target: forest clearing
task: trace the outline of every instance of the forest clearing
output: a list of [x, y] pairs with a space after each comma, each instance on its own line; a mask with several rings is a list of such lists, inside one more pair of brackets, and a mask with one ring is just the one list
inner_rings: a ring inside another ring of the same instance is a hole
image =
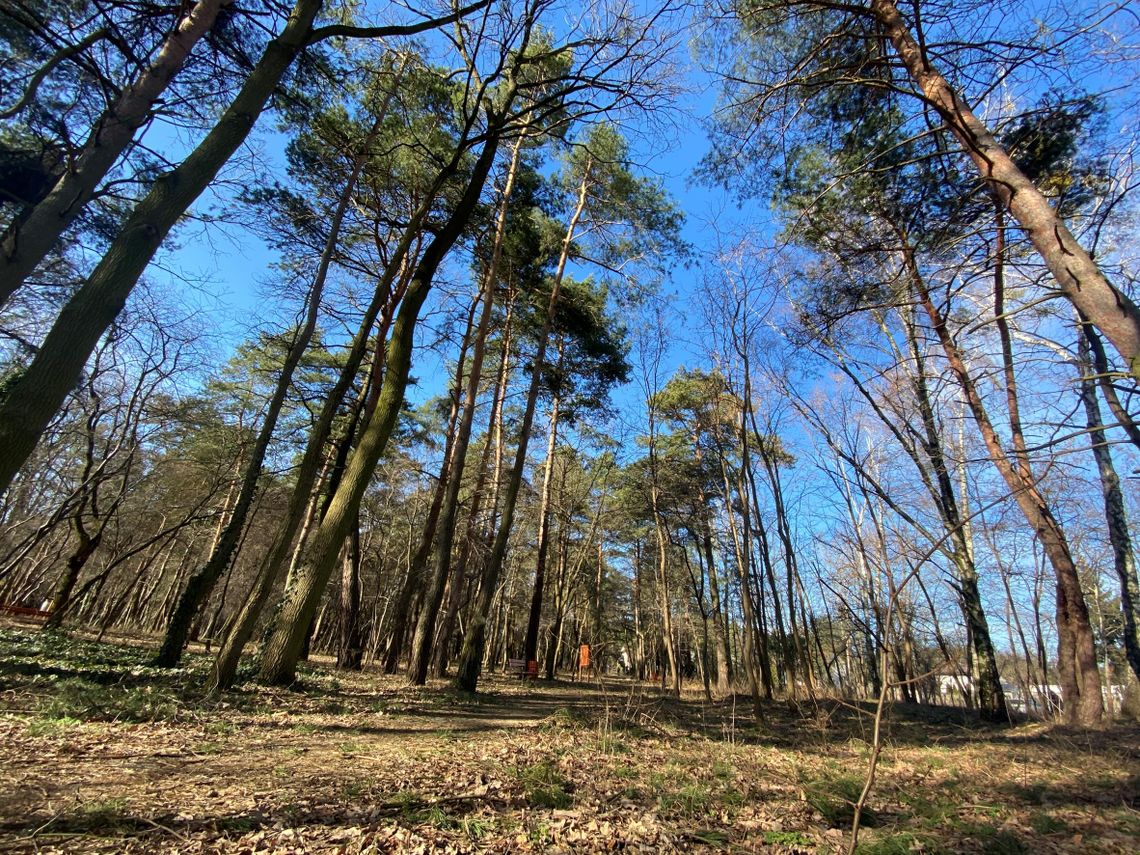
[[[479, 696], [458, 695], [438, 683], [422, 689], [369, 672], [344, 674], [316, 664], [291, 691], [248, 687], [214, 700], [193, 692], [207, 660], [193, 655], [184, 670], [153, 683], [142, 649], [45, 639], [9, 627], [0, 639], [4, 761], [0, 774], [0, 852], [699, 852], [822, 853], [847, 851], [852, 809], [864, 781], [870, 753], [873, 707], [835, 703], [768, 704], [758, 722], [728, 699], [708, 704], [698, 695], [677, 700], [656, 687], [624, 680], [548, 684], [493, 677]], [[1036, 723], [1005, 727], [981, 724], [964, 710], [900, 705], [888, 711], [879, 783], [867, 807], [860, 853], [1134, 853], [1140, 832], [1140, 728], [1131, 725], [1092, 733]]]
[[1126, 853], [1140, 853], [1140, 591], [1135, 530], [1140, 500], [1140, 16], [1131, 0], [0, 0], [0, 850], [36, 852], [421, 852]]

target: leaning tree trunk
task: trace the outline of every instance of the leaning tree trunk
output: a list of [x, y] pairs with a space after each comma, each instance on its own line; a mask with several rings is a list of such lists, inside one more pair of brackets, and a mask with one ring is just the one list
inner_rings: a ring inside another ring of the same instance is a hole
[[443, 457], [433, 496], [423, 528], [419, 547], [411, 559], [396, 602], [396, 611], [383, 664], [383, 673], [396, 674], [409, 622], [412, 598], [420, 590], [422, 579], [431, 551], [447, 491], [448, 479], [455, 456], [455, 438], [460, 406], [459, 395], [466, 359], [466, 351], [472, 336], [474, 324], [474, 316], [479, 300], [472, 303], [455, 372], [451, 410], [449, 416]]
[[942, 445], [927, 381], [925, 358], [918, 343], [913, 314], [908, 312], [904, 320], [908, 345], [915, 363], [915, 371], [912, 379], [923, 427], [922, 448], [934, 471], [934, 483], [927, 486], [949, 536], [952, 560], [955, 566], [961, 608], [967, 626], [978, 672], [977, 697], [979, 713], [990, 721], [1008, 721], [1009, 716], [987, 619], [981, 597], [967, 522], [963, 519]]
[[212, 130], [178, 168], [161, 176], [141, 200], [87, 280], [64, 307], [29, 366], [0, 404], [0, 492], [5, 491], [78, 379], [94, 347], [121, 310], [134, 287], [172, 227], [214, 179], [220, 169], [243, 143], [285, 74], [308, 41], [322, 0], [299, 0], [282, 33], [270, 42], [239, 92]]
[[909, 278], [939, 340], [952, 370], [962, 388], [992, 461], [1007, 485], [1026, 520], [1035, 532], [1054, 570], [1057, 582], [1058, 665], [1066, 716], [1070, 722], [1086, 725], [1098, 724], [1103, 715], [1103, 702], [1092, 631], [1087, 607], [1076, 567], [1064, 532], [1023, 459], [1015, 462], [1008, 456], [988, 415], [962, 355], [947, 326], [945, 317], [934, 304], [909, 251], [903, 252]]
[[1079, 243], [1051, 206], [1047, 198], [1021, 170], [984, 124], [932, 64], [929, 57], [911, 33], [894, 0], [871, 0], [870, 9], [894, 47], [904, 67], [923, 93], [926, 103], [937, 112], [961, 144], [994, 194], [1008, 209], [1040, 254], [1062, 292], [1117, 348], [1134, 378], [1140, 379], [1140, 308], [1126, 295], [1111, 284], [1094, 260]]
[[383, 309], [382, 332], [377, 335], [376, 348], [383, 348], [386, 330], [392, 319], [393, 305], [409, 286], [406, 281], [396, 285], [398, 276], [403, 268], [438, 189], [445, 181], [438, 175], [433, 192], [428, 193], [408, 222], [377, 286], [336, 384], [327, 398], [307, 443], [284, 520], [245, 604], [233, 624], [215, 662], [212, 683], [217, 690], [225, 689], [232, 685], [242, 651], [252, 636], [258, 620], [289, 560], [297, 530], [306, 516], [306, 511], [321, 464], [321, 458], [339, 408], [350, 388], [367, 348], [370, 330]]
[[[269, 552], [239, 613], [231, 625], [213, 666], [212, 685], [217, 690], [224, 690], [232, 685], [241, 655], [274, 588], [288, 565], [298, 531], [309, 517], [310, 502], [314, 515], [316, 508], [314, 492], [320, 473], [323, 454], [337, 413], [350, 388], [365, 354], [371, 330], [381, 309], [388, 300], [391, 280], [385, 280], [378, 287], [357, 333], [336, 384], [328, 396], [309, 436], [284, 518], [274, 537]], [[376, 346], [383, 347], [383, 339], [378, 335]]]
[[13, 221], [0, 239], [0, 305], [7, 301], [52, 249], [63, 233], [93, 197], [100, 183], [134, 138], [135, 133], [151, 115], [157, 102], [184, 64], [197, 42], [213, 27], [220, 10], [233, 0], [199, 0], [189, 10], [163, 43], [151, 64], [125, 89], [96, 121], [90, 135], [77, 155], [69, 161], [47, 196], [24, 215]]
[[[364, 427], [357, 447], [348, 463], [341, 483], [315, 535], [306, 561], [299, 570], [297, 582], [286, 594], [275, 628], [266, 644], [260, 671], [261, 679], [274, 684], [292, 683], [306, 630], [316, 609], [352, 520], [357, 512], [376, 465], [398, 420], [411, 366], [414, 334], [420, 310], [431, 288], [435, 273], [473, 214], [495, 156], [499, 140], [498, 133], [489, 132], [489, 137], [475, 165], [462, 197], [453, 212], [424, 252], [401, 304], [387, 351], [383, 384], [376, 409]], [[459, 152], [447, 169], [458, 169]]]
[[[464, 537], [456, 563], [457, 570], [452, 573], [452, 585], [443, 621], [437, 634], [432, 669], [433, 676], [440, 678], [445, 676], [451, 644], [461, 603], [464, 578], [475, 579], [479, 574], [470, 572], [470, 562], [480, 536], [479, 521], [489, 473], [492, 448], [496, 449], [496, 471], [490, 505], [493, 516], [500, 480], [498, 466], [501, 462], [502, 410], [509, 379], [509, 368], [513, 307], [513, 292], [508, 288], [506, 299], [506, 311], [500, 343], [502, 351], [492, 395], [491, 410], [488, 419], [488, 436], [482, 452], [475, 486], [472, 493]], [[492, 434], [497, 435], [498, 441], [492, 441]]]
[[[85, 283], [66, 304], [30, 364], [0, 404], [0, 493], [5, 492], [76, 383], [96, 344], [122, 310], [127, 299], [170, 230], [211, 183], [228, 160], [245, 141], [293, 62], [314, 38], [313, 21], [323, 5], [322, 0], [297, 0], [283, 31], [269, 42], [232, 103], [204, 139], [178, 167], [160, 177], [137, 205]], [[368, 36], [416, 34], [457, 19], [475, 7], [467, 7], [442, 17], [407, 26], [370, 28]]]
[[340, 230], [359, 177], [369, 154], [368, 149], [378, 130], [388, 106], [385, 102], [353, 164], [329, 226], [329, 231], [307, 299], [308, 307], [304, 322], [291, 343], [257, 438], [244, 472], [240, 489], [228, 522], [207, 562], [191, 576], [177, 606], [154, 664], [163, 667], [173, 667], [179, 662], [194, 618], [232, 562], [253, 501], [267, 451], [295, 371], [310, 343], [316, 327], [325, 284], [339, 238]]
[[[453, 456], [437, 539], [435, 567], [424, 594], [424, 603], [415, 633], [408, 679], [412, 685], [424, 685], [429, 669], [437, 619], [447, 581], [451, 573], [451, 555], [457, 521], [459, 495], [474, 418], [487, 340], [492, 318], [495, 291], [509, 208], [524, 138], [524, 134], [518, 138], [513, 149], [498, 213], [490, 260], [483, 278], [482, 309], [474, 340], [471, 365], [468, 376], [462, 415], [455, 441]], [[458, 585], [462, 580], [455, 578], [453, 584]]]

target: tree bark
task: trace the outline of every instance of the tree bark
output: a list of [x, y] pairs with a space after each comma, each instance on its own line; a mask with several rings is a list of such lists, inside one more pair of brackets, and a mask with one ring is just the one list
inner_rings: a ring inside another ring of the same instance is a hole
[[481, 671], [487, 618], [504, 562], [525, 462], [544, 365], [546, 351], [553, 326], [555, 311], [574, 235], [585, 208], [589, 186], [591, 166], [587, 163], [577, 200], [566, 231], [552, 285], [544, 326], [540, 334], [534, 361], [534, 368], [519, 431], [519, 439], [514, 461], [506, 483], [501, 521], [481, 581], [481, 586], [472, 611], [458, 662], [457, 686], [466, 691], [475, 692]]
[[[7, 489], [77, 381], [96, 344], [125, 306], [126, 300], [170, 230], [207, 187], [248, 136], [290, 66], [313, 38], [313, 22], [322, 5], [322, 0], [297, 0], [283, 31], [269, 43], [237, 95], [211, 131], [179, 166], [158, 178], [137, 206], [85, 283], [66, 304], [30, 364], [0, 404], [0, 494]], [[372, 36], [414, 34], [454, 20], [482, 3], [416, 25], [379, 28]]]
[[952, 370], [959, 382], [991, 458], [1026, 519], [1035, 532], [1053, 568], [1057, 581], [1058, 668], [1067, 718], [1070, 722], [1088, 725], [1098, 724], [1103, 714], [1103, 703], [1093, 637], [1087, 608], [1076, 567], [1063, 531], [1031, 474], [1027, 476], [1025, 465], [1012, 461], [1003, 448], [961, 354], [949, 331], [945, 319], [933, 302], [917, 269], [912, 255], [908, 250], [903, 253], [908, 276], [939, 340]]
[[160, 667], [174, 667], [180, 660], [192, 621], [233, 559], [253, 501], [264, 460], [296, 369], [309, 346], [315, 331], [328, 274], [337, 246], [341, 227], [363, 168], [370, 154], [369, 147], [381, 125], [391, 96], [390, 92], [353, 164], [329, 226], [329, 231], [307, 299], [308, 306], [304, 322], [293, 338], [268, 405], [258, 436], [242, 477], [241, 486], [229, 520], [207, 562], [192, 575], [179, 601], [154, 664]]
[[1111, 341], [1125, 361], [1133, 378], [1140, 380], [1140, 307], [1112, 284], [1058, 216], [1047, 199], [1020, 169], [984, 124], [972, 111], [948, 82], [934, 67], [902, 17], [894, 0], [870, 0], [870, 10], [891, 42], [908, 73], [921, 90], [928, 104], [937, 111], [975, 164], [982, 178], [1015, 218], [1041, 256], [1064, 295]]
[[361, 563], [360, 522], [358, 513], [352, 524], [349, 538], [344, 550], [342, 561], [342, 574], [340, 594], [340, 609], [339, 642], [337, 654], [337, 665], [341, 668], [360, 671], [362, 667], [363, 652], [360, 622], [361, 588], [360, 572]]
[[150, 116], [160, 97], [183, 66], [197, 42], [213, 27], [220, 10], [233, 0], [197, 0], [166, 39], [152, 62], [133, 83], [121, 92], [114, 102], [96, 121], [93, 129], [77, 156], [70, 160], [48, 195], [24, 216], [13, 221], [0, 239], [0, 305], [7, 301], [52, 249], [63, 233], [93, 197], [100, 183], [133, 139], [136, 132]]
[[[349, 461], [343, 479], [316, 534], [295, 586], [287, 592], [276, 627], [267, 642], [260, 671], [261, 679], [274, 684], [287, 684], [293, 681], [306, 627], [313, 615], [352, 520], [358, 511], [364, 493], [398, 418], [410, 370], [414, 333], [420, 310], [431, 288], [436, 271], [462, 232], [475, 209], [495, 156], [499, 140], [498, 133], [489, 132], [489, 136], [475, 165], [462, 197], [451, 215], [424, 252], [402, 301], [388, 348], [382, 388], [376, 409], [364, 428], [357, 447]], [[457, 153], [452, 168], [459, 166]]]
[[1114, 565], [1121, 589], [1120, 601], [1123, 623], [1123, 636], [1126, 658], [1136, 678], [1140, 681], [1140, 630], [1137, 625], [1137, 609], [1140, 605], [1140, 591], [1138, 587], [1135, 557], [1120, 479], [1117, 473], [1103, 423], [1091, 372], [1090, 347], [1083, 329], [1078, 328], [1078, 350], [1081, 375], [1081, 395], [1087, 418], [1090, 444], [1097, 466], [1102, 490], [1105, 516], [1114, 559]]
[[[556, 449], [559, 408], [559, 396], [555, 392], [551, 402], [543, 483], [538, 514], [539, 524], [535, 565], [535, 575], [524, 643], [524, 659], [528, 662], [537, 661], [539, 629], [541, 620], [546, 565], [549, 549], [551, 514], [551, 497], [553, 477], [554, 457]], [[560, 344], [558, 363], [562, 362], [563, 349]]]
[[[488, 335], [490, 328], [498, 272], [511, 196], [513, 191], [524, 136], [520, 136], [513, 149], [497, 219], [490, 261], [484, 276], [482, 308], [475, 337], [462, 414], [457, 434], [437, 542], [435, 567], [425, 594], [423, 611], [417, 625], [408, 682], [418, 686], [425, 683], [430, 662], [437, 618], [445, 587], [451, 572], [451, 554], [457, 522], [459, 493], [472, 429]], [[460, 584], [460, 579], [453, 579], [453, 584]]]

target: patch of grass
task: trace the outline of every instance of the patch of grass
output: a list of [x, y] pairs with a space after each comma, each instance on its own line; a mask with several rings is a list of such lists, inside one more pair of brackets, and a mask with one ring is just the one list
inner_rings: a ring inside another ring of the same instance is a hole
[[1062, 819], [1045, 812], [1034, 812], [1030, 817], [1029, 822], [1030, 826], [1039, 834], [1045, 835], [1068, 831], [1068, 824]]
[[723, 786], [717, 793], [716, 798], [721, 805], [728, 807], [737, 808], [743, 805], [746, 799], [744, 793], [731, 784]]
[[679, 812], [687, 816], [692, 817], [706, 813], [709, 807], [711, 796], [708, 788], [694, 783], [685, 786], [674, 792], [663, 794], [659, 801], [663, 810]]
[[125, 815], [128, 806], [126, 801], [121, 798], [104, 798], [87, 803], [82, 806], [82, 824], [88, 828], [115, 828], [121, 826], [125, 821]]
[[481, 817], [464, 817], [459, 824], [460, 829], [467, 837], [473, 841], [478, 841], [482, 839], [495, 829], [495, 822], [489, 818]]
[[[854, 806], [860, 796], [864, 783], [862, 778], [852, 775], [831, 772], [826, 774], [823, 778], [807, 783], [804, 787], [805, 799], [810, 806], [816, 810], [831, 827], [842, 827], [851, 825], [854, 815]], [[873, 827], [878, 819], [874, 811], [865, 806], [861, 814], [861, 824], [866, 827]]]
[[728, 834], [716, 829], [700, 829], [689, 833], [689, 837], [698, 842], [711, 846], [724, 847], [731, 839]]
[[570, 784], [549, 762], [543, 761], [519, 770], [519, 776], [523, 783], [526, 800], [531, 807], [549, 809], [565, 809], [570, 807], [573, 802]]
[[779, 845], [792, 847], [799, 846], [808, 846], [812, 845], [812, 840], [806, 835], [800, 832], [794, 831], [780, 831], [773, 830], [764, 832], [763, 839], [764, 843], [768, 845]]
[[41, 717], [49, 719], [65, 719], [142, 722], [173, 721], [178, 719], [185, 706], [181, 698], [163, 685], [101, 685], [80, 677], [61, 679], [55, 683], [52, 693], [41, 701], [38, 712]]
[[532, 844], [541, 847], [545, 847], [552, 837], [549, 824], [544, 821], [540, 821], [528, 829], [527, 837]]
[[456, 827], [457, 823], [445, 810], [438, 806], [431, 806], [415, 814], [415, 818], [417, 822], [427, 824], [435, 827], [441, 830], [450, 830]]
[[983, 855], [1028, 855], [1030, 850], [1020, 836], [1009, 830], [987, 825], [978, 825], [973, 831], [972, 835], [979, 841]]
[[373, 785], [372, 779], [368, 778], [355, 778], [350, 780], [343, 782], [341, 786], [341, 794], [344, 799], [350, 801], [356, 800], [370, 791]]
[[598, 749], [601, 753], [614, 755], [618, 754], [627, 755], [632, 753], [630, 746], [623, 740], [619, 738], [611, 731], [603, 731], [598, 738]]
[[912, 855], [916, 852], [928, 851], [923, 840], [910, 833], [901, 833], [869, 840], [862, 840], [856, 850], [857, 855]]
[[25, 734], [30, 737], [57, 737], [76, 727], [82, 725], [82, 721], [69, 715], [56, 718], [42, 718], [29, 721], [25, 727]]
[[235, 732], [236, 726], [231, 722], [221, 719], [216, 719], [207, 722], [202, 728], [206, 734], [217, 736], [227, 736]]
[[713, 775], [720, 779], [728, 780], [735, 779], [736, 774], [732, 764], [718, 759], [713, 762], [711, 770]]
[[927, 790], [907, 790], [898, 795], [899, 802], [908, 809], [911, 816], [920, 821], [923, 826], [937, 828], [952, 820], [957, 810], [957, 805], [954, 801], [938, 797]]

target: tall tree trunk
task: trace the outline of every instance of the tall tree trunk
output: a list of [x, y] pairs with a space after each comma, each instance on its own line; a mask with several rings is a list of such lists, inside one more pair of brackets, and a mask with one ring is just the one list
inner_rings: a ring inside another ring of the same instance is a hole
[[340, 616], [337, 661], [337, 667], [352, 670], [361, 670], [363, 657], [362, 635], [360, 623], [361, 588], [360, 571], [361, 565], [360, 522], [358, 513], [352, 524], [349, 537], [344, 549], [340, 595]]
[[1010, 212], [1038, 251], [1062, 292], [1117, 348], [1134, 378], [1140, 379], [1140, 307], [1113, 285], [1055, 212], [1044, 195], [1023, 172], [941, 73], [936, 70], [922, 47], [915, 39], [893, 0], [870, 0], [870, 10], [893, 45], [904, 67], [923, 93], [926, 103], [936, 111], [962, 145], [993, 193]]
[[978, 674], [976, 683], [978, 708], [981, 715], [991, 721], [1008, 720], [1008, 712], [995, 653], [980, 593], [969, 528], [961, 513], [942, 446], [942, 439], [935, 420], [933, 404], [929, 392], [924, 356], [919, 346], [912, 312], [904, 320], [908, 344], [916, 368], [912, 378], [923, 427], [922, 447], [934, 471], [934, 483], [927, 485], [950, 538], [952, 561], [955, 567], [960, 603], [968, 630]]
[[679, 698], [681, 691], [681, 675], [673, 630], [668, 575], [668, 539], [665, 528], [665, 521], [660, 508], [656, 453], [656, 439], [654, 406], [650, 403], [649, 418], [650, 501], [657, 546], [657, 558], [655, 568], [662, 622], [662, 634], [672, 691]]
[[1078, 327], [1078, 350], [1081, 375], [1081, 394], [1087, 418], [1091, 448], [1097, 465], [1103, 496], [1104, 509], [1116, 573], [1120, 584], [1120, 600], [1123, 623], [1123, 636], [1126, 658], [1136, 678], [1140, 681], [1140, 630], [1137, 625], [1137, 610], [1140, 606], [1140, 592], [1138, 588], [1136, 562], [1120, 480], [1115, 467], [1101, 415], [1094, 384], [1092, 378], [1091, 349], [1082, 328]]
[[[481, 378], [487, 338], [489, 332], [508, 213], [525, 134], [515, 142], [500, 203], [491, 255], [483, 280], [482, 309], [475, 337], [461, 420], [455, 440], [454, 461], [450, 470], [437, 541], [435, 566], [425, 593], [424, 606], [416, 631], [408, 677], [410, 683], [421, 686], [425, 683], [430, 662], [437, 618], [445, 587], [451, 572], [451, 555], [457, 519], [460, 492]], [[460, 584], [460, 579], [453, 579], [453, 584]]]
[[[397, 604], [402, 613], [397, 616], [384, 663], [385, 673], [396, 674], [408, 626], [407, 608], [414, 590], [422, 600], [424, 575], [436, 538], [440, 518], [446, 499], [451, 472], [455, 466], [457, 427], [462, 405], [460, 397], [467, 363], [467, 353], [476, 332], [475, 316], [482, 301], [478, 294], [470, 307], [451, 388], [451, 405], [446, 432], [444, 453], [431, 504], [424, 524], [418, 549], [412, 558], [399, 595]], [[422, 608], [415, 629], [418, 636], [424, 613]], [[409, 676], [414, 671], [414, 651], [410, 657]]]
[[552, 621], [548, 628], [547, 649], [544, 666], [546, 679], [553, 681], [561, 655], [562, 638], [567, 606], [567, 546], [565, 536], [559, 538], [559, 548], [556, 573], [555, 595]]
[[197, 42], [213, 27], [220, 10], [233, 0], [197, 0], [187, 11], [164, 41], [153, 60], [131, 84], [120, 92], [112, 105], [95, 121], [92, 132], [77, 155], [70, 159], [49, 193], [28, 212], [11, 223], [0, 240], [0, 305], [7, 301], [52, 249], [63, 233], [93, 197], [100, 183], [132, 141], [136, 132], [151, 115], [161, 96], [183, 66]]
[[[752, 698], [754, 715], [759, 719], [762, 714], [761, 687], [757, 677], [757, 657], [755, 649], [755, 630], [754, 605], [751, 590], [748, 579], [749, 565], [747, 542], [741, 543], [732, 502], [730, 484], [726, 460], [720, 459], [724, 489], [724, 504], [736, 560], [737, 575], [740, 589], [743, 618], [742, 634], [743, 646], [742, 656]], [[771, 687], [770, 680], [764, 678], [765, 697], [771, 698]]]
[[[292, 63], [314, 37], [313, 22], [322, 5], [322, 0], [298, 0], [282, 32], [270, 41], [237, 95], [211, 131], [178, 167], [160, 177], [138, 204], [85, 283], [66, 304], [30, 364], [0, 404], [0, 493], [6, 490], [74, 386], [97, 343], [122, 310], [127, 299], [169, 231], [208, 186], [247, 137]], [[469, 10], [458, 10], [447, 16], [415, 25], [374, 28], [369, 36], [415, 34], [455, 20]]]
[[228, 522], [208, 560], [190, 579], [179, 601], [154, 664], [163, 667], [174, 667], [181, 658], [190, 626], [196, 614], [209, 597], [218, 580], [231, 564], [252, 503], [266, 454], [295, 371], [310, 343], [315, 330], [327, 277], [338, 243], [340, 230], [361, 172], [370, 154], [369, 148], [384, 118], [393, 92], [389, 92], [360, 151], [356, 155], [329, 226], [329, 231], [307, 299], [308, 308], [303, 324], [294, 335], [268, 405], [259, 433], [242, 477], [240, 489]]
[[[704, 552], [706, 569], [708, 579], [712, 611], [713, 643], [716, 661], [717, 693], [722, 696], [728, 693], [731, 687], [730, 658], [727, 642], [727, 634], [725, 626], [725, 616], [721, 601], [720, 586], [714, 555], [710, 522], [706, 514], [702, 520], [701, 545]], [[702, 495], [701, 500], [703, 506], [706, 501]]]
[[552, 329], [561, 286], [575, 233], [586, 204], [591, 168], [588, 161], [577, 199], [563, 240], [558, 264], [554, 275], [543, 328], [539, 335], [533, 370], [519, 432], [519, 438], [514, 461], [505, 486], [502, 515], [496, 536], [482, 576], [480, 588], [473, 607], [458, 662], [457, 684], [462, 690], [475, 692], [482, 665], [487, 618], [505, 559], [531, 431], [541, 381], [544, 371], [545, 355]]
[[[492, 492], [489, 503], [492, 526], [502, 481], [501, 474], [503, 451], [503, 408], [509, 381], [514, 302], [513, 288], [508, 287], [506, 298], [506, 316], [503, 323], [500, 362], [495, 381], [488, 423], [488, 436], [482, 452], [476, 484], [472, 495], [466, 530], [453, 577], [467, 576], [469, 589], [475, 586], [485, 567], [485, 557], [481, 558], [476, 569], [471, 566], [472, 555], [480, 538], [480, 512], [488, 478], [491, 474], [489, 463], [493, 448], [495, 457]], [[457, 586], [449, 598], [448, 607], [436, 643], [436, 650], [432, 665], [432, 674], [437, 677], [443, 677], [450, 654], [452, 636], [455, 631], [461, 592]], [[473, 597], [478, 591], [472, 590], [469, 596]]]
[[[543, 485], [538, 513], [539, 524], [535, 565], [535, 575], [524, 643], [523, 658], [528, 662], [537, 660], [538, 641], [543, 602], [543, 592], [547, 559], [549, 548], [551, 516], [551, 497], [559, 411], [559, 396], [555, 392], [551, 402]], [[558, 349], [558, 365], [560, 370], [563, 357], [563, 347], [561, 342]]]
[[[363, 318], [337, 382], [327, 398], [308, 439], [285, 517], [275, 536], [269, 554], [241, 611], [233, 624], [214, 664], [213, 685], [218, 689], [226, 689], [232, 684], [241, 654], [252, 635], [261, 614], [290, 559], [297, 530], [308, 517], [306, 512], [321, 465], [321, 461], [336, 415], [352, 384], [366, 352], [372, 328], [383, 311], [383, 316], [376, 337], [376, 362], [380, 360], [396, 305], [409, 288], [408, 259], [435, 194], [430, 192], [406, 225], [400, 240], [393, 252]], [[381, 377], [373, 376], [371, 395], [377, 395], [382, 384]], [[303, 547], [303, 541], [297, 544], [298, 552]]]
[[1053, 568], [1057, 581], [1058, 665], [1067, 719], [1074, 723], [1092, 725], [1100, 722], [1103, 712], [1100, 679], [1089, 615], [1075, 564], [1063, 531], [1025, 462], [1012, 460], [1003, 448], [958, 347], [950, 333], [945, 319], [933, 302], [908, 247], [903, 252], [909, 278], [939, 340], [952, 370], [965, 394], [970, 409], [992, 460], [1028, 522], [1035, 532]]
[[[356, 514], [377, 462], [386, 446], [399, 415], [411, 365], [414, 334], [420, 310], [431, 288], [436, 271], [466, 225], [475, 209], [495, 156], [499, 140], [498, 133], [490, 131], [462, 197], [455, 209], [424, 252], [403, 298], [387, 351], [383, 383], [376, 409], [364, 427], [357, 447], [349, 461], [343, 479], [317, 532], [296, 584], [287, 592], [276, 626], [266, 644], [260, 671], [260, 677], [268, 683], [283, 684], [292, 683], [306, 628], [315, 611], [351, 522]], [[459, 165], [459, 151], [445, 170], [455, 171]]]

